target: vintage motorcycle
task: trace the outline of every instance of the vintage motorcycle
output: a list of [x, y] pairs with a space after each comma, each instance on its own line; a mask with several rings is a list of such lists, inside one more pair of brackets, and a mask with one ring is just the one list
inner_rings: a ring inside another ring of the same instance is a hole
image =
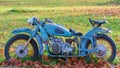
[[112, 32], [111, 31], [111, 30], [106, 28], [102, 28], [101, 25], [105, 23], [106, 23], [106, 21], [100, 20], [93, 20], [89, 18], [90, 22], [91, 23], [93, 28], [84, 35], [80, 32], [78, 32], [74, 30], [71, 28], [68, 30], [63, 26], [62, 25], [53, 23], [53, 21], [47, 18], [46, 17], [44, 21], [39, 20], [35, 17], [33, 17], [27, 20], [28, 23], [35, 27], [34, 29], [24, 28], [20, 28], [16, 29], [11, 33], [15, 34], [7, 43], [4, 50], [6, 59], [8, 60], [11, 58], [18, 58], [22, 59], [26, 57], [30, 57], [34, 59], [38, 57], [38, 55], [43, 56], [41, 55], [47, 54], [47, 56], [54, 57], [62, 58], [69, 57], [84, 57], [92, 55], [96, 55], [94, 56], [99, 59], [103, 59], [107, 61], [111, 62], [115, 59], [116, 55], [116, 46], [113, 40], [105, 34]]

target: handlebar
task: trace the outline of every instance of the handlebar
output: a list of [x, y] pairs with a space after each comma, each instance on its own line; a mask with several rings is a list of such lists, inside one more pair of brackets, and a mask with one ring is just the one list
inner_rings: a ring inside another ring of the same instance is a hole
[[47, 23], [45, 22], [52, 23], [53, 23], [53, 21], [47, 18], [46, 17], [44, 22]]

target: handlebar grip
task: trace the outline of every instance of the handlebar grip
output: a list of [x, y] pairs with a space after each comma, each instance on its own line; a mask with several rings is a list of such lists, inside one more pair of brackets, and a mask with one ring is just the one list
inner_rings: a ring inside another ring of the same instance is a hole
[[44, 22], [54, 23], [53, 22], [53, 21], [47, 18], [46, 17]]

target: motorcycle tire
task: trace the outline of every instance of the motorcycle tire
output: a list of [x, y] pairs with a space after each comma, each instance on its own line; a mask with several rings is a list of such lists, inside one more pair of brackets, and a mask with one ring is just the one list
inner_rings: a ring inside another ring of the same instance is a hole
[[[8, 60], [12, 58], [16, 58], [15, 59], [17, 58], [22, 59], [26, 57], [20, 58], [17, 56], [16, 55], [16, 51], [15, 53], [16, 49], [15, 51], [16, 46], [15, 48], [14, 44], [16, 45], [17, 43], [15, 44], [16, 41], [21, 41], [19, 44], [23, 42], [20, 40], [24, 40], [25, 42], [28, 41], [29, 37], [28, 35], [23, 34], [20, 34], [16, 35], [9, 40], [6, 45], [4, 49], [5, 58]], [[30, 39], [32, 40], [30, 41], [28, 46], [27, 49], [31, 43], [31, 49], [34, 49], [30, 52], [33, 54], [29, 56], [30, 59], [35, 60], [37, 59], [38, 55], [38, 48], [37, 44], [34, 39]], [[10, 50], [14, 50], [12, 51], [10, 53]], [[11, 55], [14, 54], [14, 56]], [[12, 48], [13, 46], [14, 48]], [[30, 50], [29, 48], [28, 50]], [[17, 45], [17, 46], [18, 46], [19, 45]], [[28, 53], [29, 53], [29, 52], [28, 51]], [[27, 54], [27, 56], [28, 56], [28, 55]]]
[[[111, 63], [115, 58], [116, 56], [116, 46], [114, 42], [111, 38], [104, 34], [98, 34], [96, 40], [97, 41], [99, 42], [100, 39], [104, 41], [108, 42], [111, 48], [111, 52], [112, 50], [110, 57], [109, 55], [108, 59], [105, 60]], [[89, 45], [91, 45], [90, 41], [87, 41], [86, 46], [87, 50], [89, 47]], [[86, 57], [90, 58], [90, 56], [89, 55]], [[107, 44], [102, 44], [105, 45]], [[88, 60], [90, 61], [91, 59]], [[101, 43], [100, 42], [100, 44], [101, 44]]]

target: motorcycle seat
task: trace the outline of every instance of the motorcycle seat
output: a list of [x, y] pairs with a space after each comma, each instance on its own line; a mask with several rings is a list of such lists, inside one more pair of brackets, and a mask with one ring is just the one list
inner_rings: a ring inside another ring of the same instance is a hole
[[106, 21], [104, 20], [93, 20], [94, 23], [100, 25], [106, 23]]

